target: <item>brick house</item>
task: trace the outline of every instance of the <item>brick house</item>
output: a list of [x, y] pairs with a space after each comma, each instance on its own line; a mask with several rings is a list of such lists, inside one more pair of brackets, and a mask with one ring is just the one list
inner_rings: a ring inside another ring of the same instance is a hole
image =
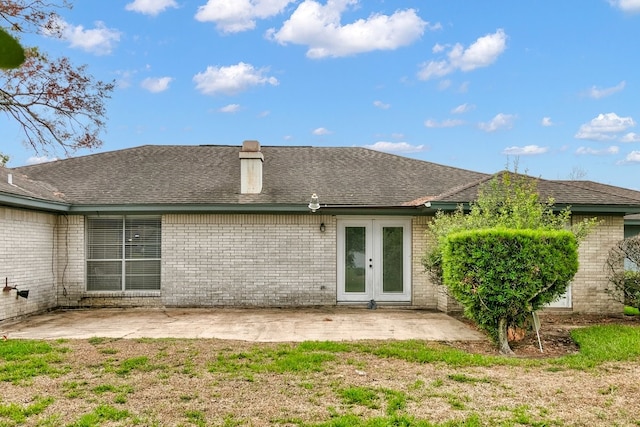
[[[242, 146], [145, 146], [12, 169], [0, 168], [0, 227], [3, 231], [0, 249], [0, 277], [11, 286], [30, 291], [28, 299], [16, 298], [15, 290], [0, 293], [0, 320], [58, 307], [147, 306], [217, 307], [222, 306], [306, 306], [378, 303], [448, 311], [457, 306], [425, 274], [420, 260], [428, 245], [425, 229], [437, 210], [448, 210], [474, 199], [478, 186], [492, 176], [361, 148], [262, 147], [255, 141], [245, 141]], [[596, 215], [603, 223], [580, 245], [580, 270], [568, 292], [555, 306], [579, 312], [607, 312], [621, 309], [606, 293], [607, 283], [603, 265], [610, 247], [625, 236], [625, 217], [628, 233], [639, 231], [640, 192], [586, 181], [538, 181], [542, 197], [553, 196], [559, 207], [570, 205], [575, 219]]]

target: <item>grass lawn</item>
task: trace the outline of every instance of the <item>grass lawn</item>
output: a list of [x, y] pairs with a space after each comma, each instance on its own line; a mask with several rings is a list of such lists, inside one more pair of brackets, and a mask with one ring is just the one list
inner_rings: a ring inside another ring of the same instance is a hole
[[307, 342], [295, 344], [260, 344], [230, 341], [165, 339], [115, 340], [100, 338], [85, 340], [39, 341], [9, 340], [0, 342], [0, 426], [446, 426], [619, 426], [640, 425], [640, 327], [614, 324], [574, 329], [571, 336], [580, 345], [580, 353], [556, 358], [509, 358], [468, 353], [446, 344], [415, 341], [353, 342]]

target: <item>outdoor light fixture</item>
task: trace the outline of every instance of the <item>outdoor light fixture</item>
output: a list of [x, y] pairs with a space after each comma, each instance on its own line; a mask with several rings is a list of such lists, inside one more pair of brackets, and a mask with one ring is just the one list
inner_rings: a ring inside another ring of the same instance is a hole
[[316, 210], [320, 209], [320, 206], [318, 200], [319, 200], [317, 194], [315, 193], [313, 193], [311, 197], [311, 200], [308, 206], [308, 207], [312, 212], [316, 212]]
[[18, 290], [18, 288], [14, 286], [9, 286], [8, 283], [8, 278], [5, 278], [5, 287], [3, 288], [3, 292], [9, 292], [12, 290], [16, 290], [17, 292], [16, 298], [21, 297], [27, 299], [29, 294], [29, 290]]
[[319, 231], [324, 233], [326, 230], [326, 228], [325, 223], [321, 223], [319, 229], [321, 230]]

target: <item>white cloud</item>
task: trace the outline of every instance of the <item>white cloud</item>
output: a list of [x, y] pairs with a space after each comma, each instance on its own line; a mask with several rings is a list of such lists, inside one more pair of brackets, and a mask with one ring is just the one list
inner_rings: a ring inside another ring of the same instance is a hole
[[57, 19], [54, 32], [48, 33], [45, 30], [45, 34], [51, 35], [59, 33], [61, 38], [69, 42], [72, 48], [79, 48], [85, 51], [99, 55], [106, 55], [112, 52], [116, 43], [120, 41], [121, 34], [118, 30], [107, 28], [104, 22], [96, 20], [94, 29], [86, 29], [81, 25], [75, 26], [68, 23], [61, 18]]
[[576, 132], [575, 138], [580, 139], [597, 140], [602, 141], [615, 139], [617, 135], [616, 134], [623, 132], [629, 128], [635, 126], [634, 120], [630, 117], [620, 117], [614, 113], [608, 113], [604, 114], [600, 114], [588, 123], [582, 125], [577, 133]]
[[479, 128], [487, 132], [494, 132], [501, 129], [509, 129], [512, 127], [516, 117], [515, 115], [499, 113], [489, 122], [483, 122], [479, 124]]
[[26, 164], [29, 165], [39, 164], [58, 160], [59, 159], [55, 157], [39, 156], [31, 156], [26, 160]]
[[621, 137], [620, 140], [622, 142], [640, 142], [640, 134], [638, 134], [634, 132], [629, 132]]
[[365, 19], [360, 19], [352, 23], [341, 25], [341, 14], [350, 6], [357, 7], [359, 0], [328, 0], [324, 5], [314, 0], [304, 0], [279, 30], [271, 29], [266, 33], [269, 38], [281, 44], [293, 43], [310, 46], [306, 54], [308, 58], [341, 57], [377, 50], [392, 50], [411, 44], [422, 36], [426, 27], [437, 29], [439, 25], [431, 26], [420, 18], [414, 9], [398, 10], [393, 15], [373, 14]]
[[544, 127], [549, 127], [554, 125], [551, 118], [549, 117], [543, 117], [541, 121], [541, 125]]
[[238, 104], [229, 104], [227, 105], [222, 107], [218, 109], [218, 112], [227, 113], [234, 113], [240, 110], [240, 105]]
[[620, 141], [623, 142], [640, 142], [640, 134], [635, 133], [633, 132], [629, 132], [620, 138]]
[[502, 29], [498, 29], [495, 33], [486, 35], [479, 38], [466, 49], [459, 43], [455, 44], [449, 51], [446, 59], [435, 61], [426, 62], [421, 64], [421, 68], [418, 73], [418, 78], [422, 80], [427, 80], [434, 78], [442, 77], [458, 70], [465, 72], [471, 71], [475, 69], [491, 65], [505, 51], [507, 36]]
[[202, 94], [213, 95], [222, 94], [233, 95], [249, 89], [250, 87], [268, 84], [275, 86], [279, 84], [278, 80], [274, 77], [264, 75], [268, 71], [266, 68], [256, 69], [252, 65], [241, 62], [237, 64], [225, 67], [209, 66], [204, 72], [196, 74], [192, 79], [196, 83], [196, 87]]
[[604, 155], [619, 154], [619, 147], [615, 146], [610, 146], [610, 147], [603, 149], [598, 150], [587, 147], [580, 147], [576, 150], [576, 154], [583, 155]]
[[235, 33], [255, 29], [257, 19], [267, 19], [280, 13], [291, 3], [296, 0], [208, 0], [205, 5], [199, 7], [194, 19], [203, 22], [215, 22], [217, 30], [227, 33]]
[[465, 124], [464, 120], [454, 119], [446, 119], [440, 122], [432, 119], [429, 119], [424, 122], [425, 127], [430, 128], [447, 128], [460, 126]]
[[640, 163], [640, 151], [632, 151], [632, 152], [628, 154], [625, 158], [625, 162], [631, 162], [636, 163], [636, 162]]
[[465, 103], [458, 106], [451, 110], [452, 115], [453, 114], [462, 114], [471, 111], [475, 109], [475, 105], [466, 103]]
[[366, 145], [363, 147], [370, 149], [378, 151], [388, 152], [403, 153], [412, 153], [424, 151], [427, 149], [424, 145], [419, 145], [415, 146], [410, 144], [406, 142], [392, 142], [380, 141], [370, 145]]
[[383, 103], [382, 101], [377, 100], [373, 102], [373, 105], [378, 108], [383, 109], [388, 109], [390, 108], [390, 104]]
[[537, 145], [528, 145], [520, 147], [516, 146], [508, 147], [503, 150], [502, 154], [511, 155], [537, 155], [546, 153], [550, 149], [547, 147], [541, 147]]
[[141, 86], [148, 91], [153, 93], [157, 93], [162, 92], [168, 89], [170, 82], [174, 80], [173, 78], [169, 77], [160, 77], [158, 78], [146, 78], [141, 82]]
[[625, 12], [635, 13], [640, 12], [640, 0], [609, 0], [609, 3], [613, 6], [618, 8]]
[[587, 95], [592, 98], [597, 99], [603, 98], [611, 95], [624, 89], [626, 85], [626, 81], [622, 81], [617, 85], [612, 87], [606, 88], [600, 88], [593, 86], [588, 90]]
[[321, 127], [313, 130], [312, 133], [313, 134], [317, 136], [327, 135], [333, 133], [327, 129], [323, 127]]
[[433, 46], [432, 51], [432, 53], [438, 53], [443, 52], [446, 48], [446, 46], [438, 43], [437, 43]]
[[164, 11], [170, 7], [176, 8], [179, 6], [175, 0], [135, 0], [132, 2], [125, 5], [125, 10], [130, 11], [141, 13], [147, 15], [155, 16]]

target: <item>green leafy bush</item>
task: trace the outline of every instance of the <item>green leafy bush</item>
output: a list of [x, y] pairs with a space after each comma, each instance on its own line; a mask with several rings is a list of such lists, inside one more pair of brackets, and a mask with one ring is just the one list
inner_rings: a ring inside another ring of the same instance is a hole
[[596, 218], [587, 219], [572, 222], [570, 209], [566, 207], [560, 211], [554, 207], [555, 199], [542, 200], [537, 189], [537, 179], [516, 172], [503, 171], [479, 187], [477, 199], [469, 204], [468, 209], [462, 204], [453, 212], [438, 211], [434, 220], [429, 226], [429, 232], [437, 244], [430, 247], [422, 258], [422, 262], [434, 283], [442, 284], [442, 253], [445, 241], [450, 234], [464, 230], [497, 228], [563, 230], [571, 223], [571, 231], [579, 241], [588, 235], [597, 222]]
[[528, 315], [562, 295], [578, 269], [577, 238], [572, 232], [561, 230], [540, 230], [495, 228], [457, 232], [447, 237], [442, 256], [443, 280], [450, 294], [462, 304], [466, 316], [473, 320], [497, 342], [505, 352], [510, 352], [506, 338], [507, 326], [523, 326]]

